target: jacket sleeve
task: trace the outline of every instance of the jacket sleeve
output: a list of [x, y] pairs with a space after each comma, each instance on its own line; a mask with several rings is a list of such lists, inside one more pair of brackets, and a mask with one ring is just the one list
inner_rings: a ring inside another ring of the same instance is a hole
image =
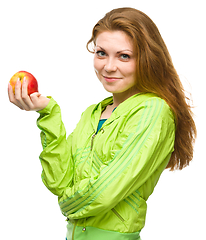
[[37, 121], [37, 125], [41, 131], [41, 141], [43, 148], [43, 150], [40, 155], [40, 159], [43, 170], [42, 173], [42, 180], [46, 187], [54, 194], [59, 196], [63, 194], [64, 189], [72, 186], [73, 182], [73, 164], [71, 151], [72, 133], [67, 139], [65, 128], [61, 118], [61, 112], [60, 108], [56, 102], [52, 98], [46, 108], [38, 112], [40, 116]]
[[162, 99], [158, 100], [149, 100], [145, 102], [144, 106], [135, 113], [135, 127], [135, 131], [131, 132], [124, 141], [119, 150], [116, 151], [112, 160], [102, 168], [98, 177], [94, 179], [84, 179], [78, 183], [64, 190], [63, 194], [59, 199], [59, 203], [62, 213], [66, 216], [74, 219], [83, 218], [105, 213], [117, 205], [121, 201], [127, 197], [143, 185], [155, 172], [159, 167], [166, 166], [174, 149], [175, 129], [174, 117], [169, 107]]

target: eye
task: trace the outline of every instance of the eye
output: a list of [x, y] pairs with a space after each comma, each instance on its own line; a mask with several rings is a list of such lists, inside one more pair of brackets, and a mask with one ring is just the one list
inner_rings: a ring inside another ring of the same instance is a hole
[[98, 51], [97, 50], [96, 55], [100, 57], [103, 57], [107, 54], [103, 51]]
[[120, 57], [122, 60], [127, 60], [131, 57], [127, 54], [121, 54]]

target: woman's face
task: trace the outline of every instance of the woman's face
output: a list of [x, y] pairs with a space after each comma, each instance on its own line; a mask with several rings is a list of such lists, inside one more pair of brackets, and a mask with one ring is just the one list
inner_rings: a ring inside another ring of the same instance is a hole
[[120, 94], [118, 93], [125, 94], [129, 93], [132, 95], [138, 92], [136, 87], [137, 83], [136, 76], [136, 61], [133, 44], [131, 38], [122, 31], [106, 31], [99, 34], [96, 39], [95, 51], [94, 60], [94, 66], [96, 74], [100, 81], [103, 85], [106, 90], [114, 94]]

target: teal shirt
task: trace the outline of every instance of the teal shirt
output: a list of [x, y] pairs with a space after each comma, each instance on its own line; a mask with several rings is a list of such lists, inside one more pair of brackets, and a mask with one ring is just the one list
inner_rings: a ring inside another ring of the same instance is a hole
[[[102, 126], [105, 122], [107, 119], [100, 119], [97, 130], [96, 134], [97, 134], [99, 130], [100, 130]], [[115, 107], [112, 112], [115, 112], [113, 111], [117, 108]]]
[[97, 130], [96, 134], [97, 134], [99, 130], [100, 130], [102, 126], [105, 122], [107, 119], [100, 119]]

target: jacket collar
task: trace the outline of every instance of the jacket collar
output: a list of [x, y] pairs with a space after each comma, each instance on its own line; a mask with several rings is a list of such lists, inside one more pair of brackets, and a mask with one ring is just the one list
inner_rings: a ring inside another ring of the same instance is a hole
[[[108, 124], [119, 118], [119, 117], [124, 115], [127, 114], [134, 109], [136, 109], [143, 99], [141, 99], [140, 95], [144, 95], [144, 96], [149, 94], [154, 96], [154, 94], [148, 93], [139, 93], [130, 97], [120, 104], [118, 106], [107, 121], [106, 123]], [[108, 105], [113, 103], [113, 98], [112, 96], [105, 99], [98, 104], [94, 106], [91, 117], [91, 122], [94, 130], [96, 129], [99, 122], [100, 118], [102, 112]]]

